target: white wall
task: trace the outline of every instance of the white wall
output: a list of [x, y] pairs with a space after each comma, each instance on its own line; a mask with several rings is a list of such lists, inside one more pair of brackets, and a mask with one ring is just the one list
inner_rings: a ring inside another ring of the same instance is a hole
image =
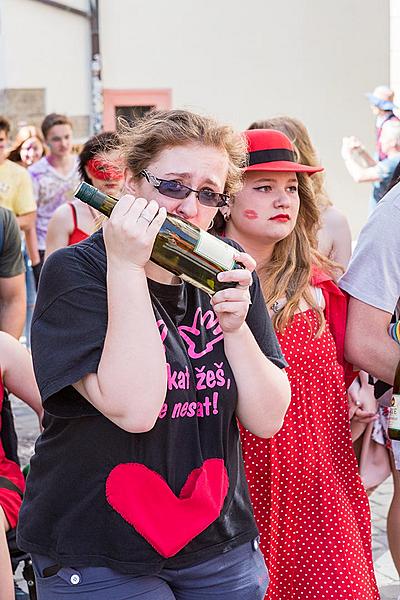
[[[174, 107], [185, 107], [209, 113], [244, 130], [252, 120], [284, 113], [301, 118], [308, 127], [326, 169], [328, 189], [334, 202], [347, 213], [355, 236], [366, 218], [369, 185], [354, 184], [339, 157], [342, 135], [356, 134], [372, 151], [374, 143], [374, 123], [364, 93], [389, 80], [389, 6], [398, 0], [284, 0], [197, 0], [100, 0], [100, 24], [104, 88], [125, 89], [171, 88]], [[64, 112], [70, 115], [87, 115], [90, 111], [90, 39], [88, 22], [84, 18], [29, 0], [0, 0], [1, 35], [0, 42], [0, 88], [47, 88], [46, 110]], [[89, 0], [69, 0], [70, 5], [87, 10]]]
[[389, 0], [338, 0], [334, 2], [311, 0], [247, 0], [202, 0], [198, 2], [183, 0], [162, 1], [150, 3], [146, 0], [100, 1], [102, 51], [104, 59], [103, 79], [105, 88], [172, 88], [174, 107], [186, 107], [211, 113], [242, 128], [246, 128], [252, 120], [285, 113], [302, 119], [308, 127], [327, 171], [328, 188], [333, 200], [349, 215], [355, 236], [366, 217], [369, 186], [354, 183], [343, 166], [340, 154], [341, 136], [354, 134], [360, 137], [369, 148], [373, 151], [374, 123], [364, 94], [378, 84], [389, 80]]
[[[54, 111], [74, 115], [87, 115], [89, 111], [90, 95], [90, 43], [89, 22], [83, 17], [44, 5], [32, 0], [1, 0], [0, 8], [1, 30], [1, 46], [2, 54], [0, 58], [1, 88], [46, 88], [46, 112]], [[88, 4], [87, 0], [69, 0], [69, 5], [86, 11]]]
[[390, 11], [391, 15], [390, 28], [390, 83], [396, 94], [396, 101], [398, 105], [400, 102], [400, 0], [390, 0]]

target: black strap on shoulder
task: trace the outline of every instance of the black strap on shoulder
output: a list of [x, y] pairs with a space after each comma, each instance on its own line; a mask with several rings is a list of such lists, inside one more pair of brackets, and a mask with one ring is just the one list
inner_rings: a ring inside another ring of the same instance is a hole
[[7, 489], [11, 491], [17, 492], [20, 496], [22, 499], [23, 495], [23, 492], [11, 481], [7, 478], [2, 476], [0, 476], [0, 488]]

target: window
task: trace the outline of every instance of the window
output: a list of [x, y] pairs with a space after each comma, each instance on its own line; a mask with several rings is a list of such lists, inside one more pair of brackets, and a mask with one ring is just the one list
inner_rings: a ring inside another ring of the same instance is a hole
[[124, 118], [128, 123], [132, 123], [151, 109], [156, 108], [161, 110], [166, 109], [170, 109], [172, 105], [172, 98], [171, 90], [167, 89], [161, 90], [114, 90], [106, 89], [103, 91], [104, 105], [104, 109], [103, 120], [104, 130], [115, 130], [117, 127], [117, 121], [118, 117]]
[[135, 105], [131, 106], [115, 106], [115, 117], [116, 127], [118, 127], [119, 118], [123, 119], [130, 124], [134, 123], [136, 119], [140, 118], [148, 112], [154, 108], [154, 105]]

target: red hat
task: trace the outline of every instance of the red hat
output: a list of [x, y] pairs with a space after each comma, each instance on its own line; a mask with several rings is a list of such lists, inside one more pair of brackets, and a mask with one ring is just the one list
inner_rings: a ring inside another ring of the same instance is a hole
[[254, 129], [245, 131], [244, 134], [248, 143], [248, 162], [245, 171], [297, 172], [305, 172], [311, 174], [318, 172], [323, 171], [323, 167], [317, 166], [309, 166], [296, 162], [296, 154], [292, 143], [288, 137], [280, 131], [272, 129]]

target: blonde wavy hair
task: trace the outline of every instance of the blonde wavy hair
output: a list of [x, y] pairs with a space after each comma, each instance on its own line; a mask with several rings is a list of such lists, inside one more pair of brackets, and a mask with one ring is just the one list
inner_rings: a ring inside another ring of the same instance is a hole
[[[298, 162], [311, 166], [319, 166], [320, 162], [318, 156], [307, 129], [301, 121], [295, 118], [287, 116], [280, 116], [253, 122], [248, 129], [274, 129], [283, 132], [291, 141], [294, 147]], [[323, 173], [315, 173], [311, 178], [312, 187], [313, 187], [317, 202], [322, 210], [333, 205], [328, 196], [324, 186], [324, 177]]]
[[288, 301], [278, 313], [273, 312], [272, 319], [275, 329], [282, 332], [291, 321], [303, 298], [318, 314], [320, 325], [315, 337], [322, 333], [325, 323], [324, 311], [319, 305], [311, 291], [310, 284], [313, 265], [321, 269], [334, 279], [336, 264], [320, 254], [317, 249], [317, 232], [320, 226], [320, 213], [309, 176], [304, 173], [297, 173], [300, 200], [299, 211], [295, 227], [289, 235], [275, 244], [272, 256], [268, 262], [259, 264], [257, 271], [267, 306], [271, 309], [276, 302], [283, 298]]

